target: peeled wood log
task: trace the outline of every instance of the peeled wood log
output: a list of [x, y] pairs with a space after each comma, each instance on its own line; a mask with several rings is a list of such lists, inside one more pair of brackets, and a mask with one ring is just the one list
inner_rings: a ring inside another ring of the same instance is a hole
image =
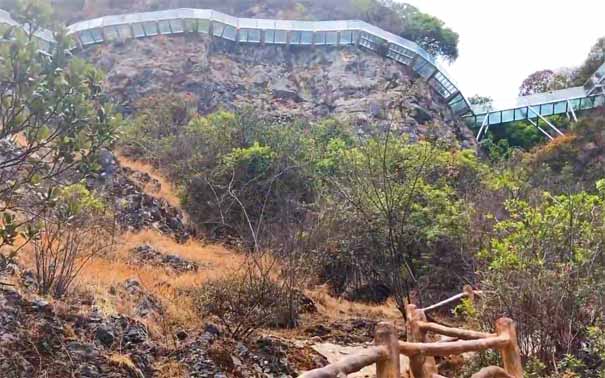
[[509, 374], [503, 369], [499, 367], [493, 366], [492, 366], [481, 369], [479, 372], [472, 375], [471, 378], [514, 378], [513, 376]]
[[377, 325], [376, 328], [375, 344], [379, 346], [384, 346], [388, 354], [387, 358], [380, 360], [376, 363], [376, 378], [401, 378], [400, 367], [400, 356], [398, 344], [398, 335], [393, 323], [382, 322]]
[[501, 349], [509, 345], [510, 338], [506, 335], [499, 336], [482, 339], [457, 341], [446, 343], [431, 343], [399, 342], [400, 353], [412, 357], [421, 354], [432, 356], [445, 356], [466, 353], [464, 352], [479, 351], [490, 349]]
[[[418, 310], [415, 305], [409, 303], [406, 307], [406, 317], [407, 321], [406, 325], [407, 337], [409, 341], [421, 344], [428, 342], [426, 335], [427, 332], [420, 327], [420, 323], [427, 321], [425, 314], [422, 310]], [[409, 356], [411, 373], [414, 378], [429, 378], [438, 372], [438, 371], [434, 357], [421, 353]]]
[[523, 371], [517, 339], [516, 327], [514, 321], [508, 318], [501, 318], [496, 321], [496, 330], [499, 337], [505, 337], [510, 341], [499, 349], [505, 371], [514, 378], [523, 378]]
[[376, 363], [389, 357], [387, 347], [382, 345], [380, 346], [370, 347], [368, 349], [354, 355], [348, 356], [334, 363], [321, 368], [309, 371], [302, 374], [299, 378], [327, 378], [346, 377], [346, 375], [356, 372], [369, 365]]
[[498, 335], [493, 334], [476, 331], [457, 328], [448, 327], [436, 323], [419, 321], [418, 325], [424, 330], [430, 331], [441, 335], [453, 337], [464, 340], [472, 340], [493, 337]]

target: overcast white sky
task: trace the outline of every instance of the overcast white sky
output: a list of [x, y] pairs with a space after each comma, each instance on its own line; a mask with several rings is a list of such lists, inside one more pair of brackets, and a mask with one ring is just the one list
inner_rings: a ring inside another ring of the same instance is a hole
[[597, 39], [605, 34], [605, 0], [405, 0], [401, 0], [416, 6], [423, 11], [438, 17], [460, 35], [459, 54], [458, 60], [450, 66], [445, 65], [453, 79], [467, 97], [476, 94], [491, 96], [497, 101], [506, 101], [518, 95], [518, 88], [525, 77], [538, 70], [550, 68], [551, 69], [580, 65]]

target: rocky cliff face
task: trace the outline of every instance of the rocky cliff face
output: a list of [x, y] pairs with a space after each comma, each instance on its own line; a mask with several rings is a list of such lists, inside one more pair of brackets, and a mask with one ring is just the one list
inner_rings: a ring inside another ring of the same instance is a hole
[[132, 103], [140, 98], [159, 93], [175, 92], [189, 94], [198, 105], [198, 111], [203, 114], [221, 109], [234, 110], [249, 107], [269, 118], [282, 120], [299, 119], [315, 120], [330, 117], [348, 121], [362, 133], [391, 124], [398, 130], [409, 135], [412, 140], [431, 134], [448, 141], [459, 141], [465, 148], [472, 145], [473, 137], [460, 121], [456, 120], [447, 106], [424, 82], [405, 67], [359, 48], [248, 46], [213, 40], [206, 36], [178, 36], [174, 37], [159, 37], [91, 48], [80, 52], [82, 56], [107, 71], [107, 86], [110, 93], [123, 103], [125, 112], [132, 112]]

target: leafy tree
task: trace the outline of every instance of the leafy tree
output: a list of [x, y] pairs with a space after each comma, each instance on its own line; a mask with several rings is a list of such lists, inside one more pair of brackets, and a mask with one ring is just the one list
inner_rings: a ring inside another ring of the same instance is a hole
[[533, 73], [526, 78], [521, 85], [519, 89], [519, 95], [522, 96], [532, 95], [533, 94], [547, 92], [551, 90], [551, 86], [555, 73], [551, 70], [541, 70]]
[[597, 194], [582, 193], [555, 196], [545, 193], [543, 199], [534, 205], [520, 199], [508, 201], [507, 206], [509, 217], [496, 224], [494, 237], [489, 247], [484, 249], [481, 255], [487, 265], [481, 269], [482, 284], [489, 294], [485, 300], [483, 311], [484, 320], [490, 324], [498, 317], [504, 315], [514, 318], [518, 322], [521, 352], [527, 357], [535, 357], [552, 368], [552, 363], [568, 354], [574, 354], [578, 357], [590, 327], [595, 325], [603, 313], [605, 302], [604, 292], [605, 256], [603, 248], [605, 239], [605, 180], [597, 182]]
[[[476, 176], [471, 157], [463, 152], [458, 155], [452, 155], [427, 142], [408, 144], [405, 139], [390, 138], [387, 134], [386, 138], [374, 138], [358, 146], [341, 151], [341, 168], [331, 181], [334, 192], [335, 213], [343, 215], [338, 221], [344, 229], [343, 235], [334, 277], [341, 271], [350, 272], [348, 277], [340, 278], [370, 284], [376, 282], [386, 284], [391, 291], [402, 313], [413, 289], [434, 289], [452, 276], [446, 276], [446, 271], [454, 266], [459, 267], [458, 272], [465, 272], [464, 261], [450, 248], [460, 242], [467, 221], [464, 202], [457, 196], [454, 184], [446, 177], [457, 177], [462, 179], [466, 168]], [[449, 251], [442, 249], [447, 244]], [[347, 252], [353, 255], [345, 258]]]
[[450, 61], [456, 60], [458, 56], [458, 47], [459, 35], [446, 26], [443, 21], [431, 15], [421, 12], [416, 8], [408, 4], [398, 4], [395, 8], [398, 13], [403, 20], [403, 29], [400, 33], [401, 36], [416, 42], [431, 54], [441, 56]]
[[52, 20], [52, 7], [49, 1], [43, 0], [16, 0], [15, 8], [13, 15], [16, 21], [25, 25], [29, 25], [29, 29], [27, 31], [30, 40], [34, 33], [35, 33], [42, 28], [47, 28], [51, 26]]
[[551, 70], [542, 70], [531, 74], [524, 80], [519, 89], [519, 96], [525, 96], [540, 93], [548, 92], [563, 89], [572, 86], [572, 82], [570, 73], [562, 71], [558, 72], [555, 72]]
[[[0, 140], [5, 141], [0, 146], [0, 211], [4, 221], [0, 223], [0, 238], [1, 260], [13, 255], [22, 247], [14, 245], [23, 229], [35, 211], [24, 209], [24, 205], [31, 207], [34, 196], [29, 195], [27, 202], [23, 201], [24, 196], [36, 190], [43, 190], [48, 181], [62, 176], [65, 172], [76, 169], [84, 174], [95, 173], [97, 152], [114, 141], [120, 118], [114, 115], [111, 105], [102, 93], [100, 83], [103, 77], [98, 70], [78, 59], [67, 59], [65, 52], [68, 41], [63, 34], [56, 35], [57, 47], [51, 56], [39, 54], [35, 42], [18, 33], [13, 40], [0, 46]], [[34, 6], [27, 9], [27, 19], [34, 29], [36, 23], [46, 17], [38, 13], [47, 8]], [[41, 206], [46, 200], [42, 195], [38, 201]], [[23, 237], [27, 240], [33, 235], [29, 233]]]
[[584, 85], [587, 81], [605, 61], [605, 37], [602, 37], [594, 44], [590, 51], [588, 56], [583, 64], [577, 71], [574, 76], [573, 84], [578, 86]]

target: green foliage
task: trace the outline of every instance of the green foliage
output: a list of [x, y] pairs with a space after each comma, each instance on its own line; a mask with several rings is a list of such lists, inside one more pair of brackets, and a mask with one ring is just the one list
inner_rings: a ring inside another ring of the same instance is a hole
[[72, 220], [84, 217], [93, 217], [98, 215], [106, 210], [106, 206], [103, 200], [88, 190], [84, 184], [79, 183], [62, 187], [56, 190], [53, 200], [53, 206], [58, 213], [66, 220]]
[[455, 316], [467, 319], [472, 319], [476, 318], [477, 314], [477, 310], [474, 305], [472, 300], [468, 298], [463, 298], [457, 306], [453, 309], [453, 313]]
[[[324, 275], [333, 279], [335, 288], [342, 290], [351, 285], [385, 283], [392, 291], [401, 310], [412, 288], [424, 287], [433, 290], [450, 285], [461, 276], [455, 278], [447, 273], [451, 270], [465, 271], [464, 262], [456, 259], [450, 251], [461, 246], [466, 233], [470, 214], [462, 196], [468, 188], [477, 184], [477, 178], [481, 176], [483, 167], [472, 153], [465, 151], [449, 152], [427, 142], [411, 144], [404, 138], [384, 136], [374, 138], [341, 151], [340, 166], [334, 177], [328, 180], [333, 193], [330, 198], [330, 203], [335, 204], [338, 216], [333, 234], [340, 235], [337, 252], [325, 255], [327, 270]], [[348, 256], [344, 262], [342, 256]]]
[[458, 47], [459, 35], [446, 26], [443, 21], [431, 15], [421, 12], [416, 8], [408, 4], [402, 4], [396, 8], [398, 14], [403, 18], [403, 29], [400, 33], [401, 36], [416, 42], [430, 53], [437, 56], [441, 56], [451, 61], [457, 60], [458, 54]]
[[576, 194], [555, 196], [545, 193], [542, 200], [535, 205], [519, 199], [507, 201], [508, 217], [496, 224], [489, 248], [484, 249], [480, 255], [486, 265], [482, 271], [483, 287], [495, 293], [487, 298], [483, 314], [493, 324], [494, 317], [504, 314], [518, 321], [521, 351], [527, 357], [536, 358], [551, 367], [553, 356], [560, 358], [572, 351], [580, 351], [583, 339], [577, 335], [585, 334], [603, 309], [604, 298], [605, 260], [602, 255], [605, 238], [605, 185], [600, 183], [598, 192], [594, 194], [582, 192]]
[[[15, 235], [20, 232], [31, 236], [30, 219], [18, 219], [14, 216], [20, 209], [23, 189], [44, 192], [50, 180], [70, 170], [85, 175], [95, 173], [97, 151], [112, 145], [122, 118], [114, 114], [111, 105], [101, 91], [102, 74], [92, 66], [79, 59], [67, 59], [65, 53], [69, 42], [62, 33], [57, 35], [57, 49], [51, 57], [39, 53], [36, 43], [18, 32], [14, 40], [0, 45], [0, 89], [3, 94], [0, 100], [0, 113], [4, 115], [0, 128], [0, 140], [19, 141], [20, 152], [9, 155], [0, 162], [0, 200], [4, 231], [0, 236], [0, 247], [8, 246], [10, 256], [24, 246], [15, 246]], [[48, 3], [43, 1], [18, 2], [16, 17], [31, 24], [33, 29], [48, 21]], [[38, 196], [36, 201], [29, 200], [28, 206], [45, 206], [49, 196]], [[30, 209], [22, 213], [37, 214], [41, 209]]]
[[31, 35], [40, 28], [47, 28], [51, 25], [53, 10], [50, 1], [46, 0], [17, 0], [15, 4], [15, 9], [13, 13], [15, 20], [22, 24], [26, 23], [31, 25]]

